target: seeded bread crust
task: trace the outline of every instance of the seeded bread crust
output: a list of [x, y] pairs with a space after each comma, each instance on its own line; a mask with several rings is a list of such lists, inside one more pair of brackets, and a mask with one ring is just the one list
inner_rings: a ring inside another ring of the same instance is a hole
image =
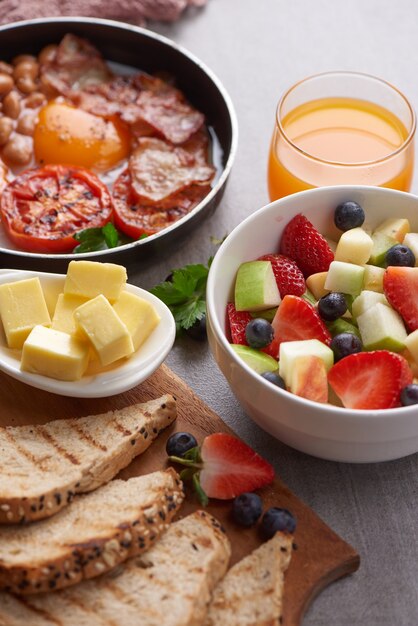
[[4, 526], [0, 534], [0, 588], [16, 594], [33, 594], [63, 588], [104, 573], [133, 556], [140, 554], [150, 548], [167, 528], [182, 503], [184, 496], [182, 484], [176, 472], [170, 469], [127, 480], [115, 480], [93, 493], [77, 497], [71, 505], [52, 518], [29, 526]]
[[144, 555], [131, 559], [121, 566], [101, 577], [58, 592], [22, 597], [0, 592], [0, 626], [202, 626], [213, 589], [226, 572], [230, 556], [230, 544], [219, 522], [205, 512], [200, 511], [172, 524], [155, 545]]
[[137, 456], [145, 451], [162, 430], [171, 424], [177, 417], [176, 401], [170, 394], [157, 399], [103, 414], [79, 418], [56, 420], [43, 425], [0, 428], [0, 524], [22, 523], [39, 520], [52, 516], [70, 503], [76, 494], [89, 492], [110, 480]]
[[281, 622], [283, 599], [284, 574], [289, 564], [291, 557], [293, 536], [286, 533], [278, 532], [275, 536], [232, 567], [216, 587], [209, 608], [204, 626], [276, 626]]

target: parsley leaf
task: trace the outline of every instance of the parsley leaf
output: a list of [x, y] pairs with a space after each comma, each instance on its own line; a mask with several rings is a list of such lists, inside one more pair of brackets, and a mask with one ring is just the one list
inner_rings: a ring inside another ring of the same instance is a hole
[[175, 319], [178, 332], [182, 329], [186, 330], [190, 328], [196, 321], [201, 319], [206, 313], [206, 284], [209, 271], [209, 267], [202, 264], [195, 264], [193, 265], [187, 265], [182, 268], [173, 270], [171, 281], [165, 281], [160, 283], [150, 290], [152, 294], [162, 300], [170, 309]]
[[119, 232], [111, 222], [100, 228], [88, 228], [78, 232], [73, 235], [74, 239], [80, 243], [73, 250], [74, 253], [83, 253], [110, 249], [133, 241], [132, 239]]

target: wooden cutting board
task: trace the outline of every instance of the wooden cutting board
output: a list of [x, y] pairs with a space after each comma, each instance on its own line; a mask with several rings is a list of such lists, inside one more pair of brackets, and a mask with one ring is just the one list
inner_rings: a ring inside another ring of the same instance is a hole
[[[0, 373], [0, 426], [43, 423], [53, 419], [97, 414], [170, 393], [176, 397], [178, 402], [178, 419], [173, 426], [162, 433], [145, 454], [137, 458], [121, 474], [122, 478], [143, 474], [162, 468], [166, 463], [165, 443], [168, 436], [176, 430], [192, 432], [200, 442], [207, 434], [220, 431], [231, 432], [218, 415], [200, 400], [185, 383], [166, 366], [162, 366], [155, 374], [144, 383], [129, 391], [113, 397], [100, 399], [83, 399], [62, 397], [33, 388]], [[301, 501], [277, 478], [272, 485], [260, 491], [265, 508], [277, 506], [289, 509], [296, 516], [298, 524], [295, 534], [294, 552], [285, 580], [283, 626], [300, 626], [305, 612], [313, 598], [327, 585], [338, 578], [357, 570], [359, 566], [359, 556], [354, 549], [322, 522], [311, 509]], [[243, 557], [260, 544], [256, 529], [241, 529], [230, 520], [231, 502], [211, 502], [208, 508], [225, 526], [232, 545], [232, 564]], [[181, 512], [183, 516], [199, 506], [193, 494], [189, 491]]]

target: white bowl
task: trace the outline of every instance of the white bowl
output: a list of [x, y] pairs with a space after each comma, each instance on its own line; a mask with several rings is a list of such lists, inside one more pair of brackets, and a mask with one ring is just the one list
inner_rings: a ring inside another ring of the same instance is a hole
[[[170, 311], [163, 302], [145, 290], [127, 283], [126, 290], [148, 301], [153, 305], [161, 319], [158, 325], [147, 339], [131, 357], [121, 360], [102, 371], [95, 372], [95, 364], [90, 365], [85, 375], [78, 381], [62, 381], [36, 374], [20, 371], [20, 359], [21, 351], [8, 349], [2, 327], [0, 334], [0, 370], [13, 377], [27, 384], [56, 394], [77, 397], [106, 397], [127, 391], [147, 379], [162, 363], [170, 351], [174, 341], [176, 329], [174, 319]], [[11, 270], [0, 270], [0, 284], [16, 281], [38, 276], [44, 291], [48, 308], [53, 311], [58, 294], [63, 291], [65, 276], [60, 274]]]
[[226, 306], [228, 301], [232, 301], [235, 278], [238, 267], [242, 262], [256, 259], [260, 255], [277, 251], [283, 228], [295, 214], [303, 213], [321, 233], [336, 240], [340, 235], [333, 223], [333, 210], [342, 201], [353, 200], [362, 205], [366, 213], [366, 222], [373, 228], [388, 217], [407, 217], [410, 221], [412, 230], [418, 233], [418, 196], [383, 188], [359, 186], [339, 186], [314, 189], [289, 196], [274, 202], [255, 212], [232, 231], [215, 255], [209, 274], [207, 289], [207, 321], [209, 342], [215, 359], [234, 393], [249, 416], [265, 430], [280, 440], [299, 450], [325, 459], [349, 462], [375, 462], [399, 458], [418, 451], [418, 405], [378, 411], [355, 410], [317, 403], [301, 398], [272, 385], [249, 368], [231, 349], [226, 334]]

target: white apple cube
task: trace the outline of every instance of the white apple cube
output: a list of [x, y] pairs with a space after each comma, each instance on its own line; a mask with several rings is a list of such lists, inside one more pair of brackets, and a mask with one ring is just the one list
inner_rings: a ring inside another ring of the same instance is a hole
[[235, 288], [235, 306], [237, 311], [258, 311], [272, 308], [277, 306], [282, 302], [270, 261], [252, 261], [241, 264], [237, 273]]
[[410, 225], [408, 219], [404, 218], [389, 218], [383, 222], [376, 228], [374, 232], [376, 233], [378, 232], [386, 234], [388, 237], [392, 237], [399, 242], [403, 241], [406, 234], [410, 232]]
[[404, 238], [402, 244], [410, 248], [414, 255], [416, 260], [415, 265], [416, 267], [418, 264], [418, 233], [407, 233]]
[[406, 345], [407, 333], [401, 317], [395, 310], [381, 303], [377, 303], [367, 310], [357, 318], [358, 327], [360, 332], [363, 344], [366, 350], [389, 350], [395, 352], [399, 352], [405, 349]]
[[316, 300], [318, 300], [325, 295], [330, 292], [324, 288], [327, 275], [327, 272], [321, 272], [310, 275], [306, 280], [307, 287], [312, 293]]
[[408, 335], [405, 341], [405, 344], [415, 362], [418, 363], [418, 329]]
[[349, 230], [343, 233], [340, 238], [335, 253], [335, 261], [340, 261], [348, 263], [352, 263], [358, 265], [364, 265], [369, 260], [371, 252], [373, 248], [373, 239], [360, 227]]
[[359, 294], [363, 287], [364, 267], [350, 263], [339, 261], [333, 261], [330, 265], [324, 286], [328, 290], [353, 295]]
[[352, 313], [354, 318], [357, 318], [361, 315], [367, 310], [376, 304], [379, 303], [390, 306], [384, 294], [370, 290], [363, 290], [359, 296], [354, 299], [352, 306]]
[[375, 266], [366, 264], [364, 267], [364, 272], [363, 289], [376, 292], [383, 293], [383, 280], [385, 269]]
[[334, 360], [333, 352], [330, 348], [320, 341], [315, 338], [310, 340], [305, 340], [280, 343], [279, 360], [279, 374], [284, 380], [288, 388], [291, 384], [293, 367], [295, 361], [298, 357], [310, 355], [319, 357], [323, 360], [327, 371], [332, 367]]

